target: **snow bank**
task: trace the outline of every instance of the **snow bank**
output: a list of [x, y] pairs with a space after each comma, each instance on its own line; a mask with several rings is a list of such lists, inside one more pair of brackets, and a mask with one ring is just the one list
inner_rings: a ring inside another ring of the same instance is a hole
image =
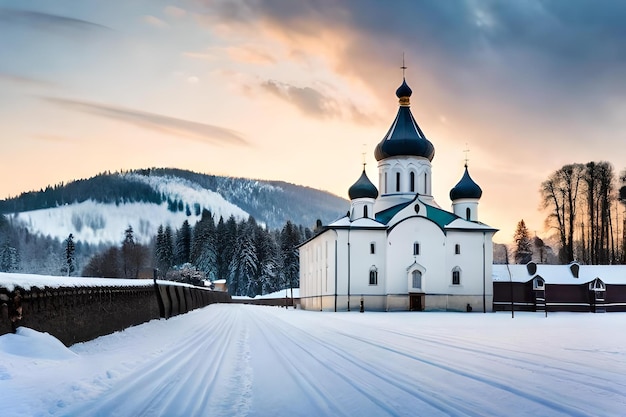
[[38, 359], [59, 360], [74, 359], [77, 355], [62, 344], [59, 340], [47, 333], [40, 332], [24, 327], [18, 327], [15, 334], [7, 334], [0, 336], [0, 353], [18, 356]]

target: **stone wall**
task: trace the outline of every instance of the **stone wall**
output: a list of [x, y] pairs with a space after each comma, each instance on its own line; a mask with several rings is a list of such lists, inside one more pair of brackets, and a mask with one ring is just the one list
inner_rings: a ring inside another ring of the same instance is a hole
[[228, 303], [231, 299], [228, 293], [208, 290], [204, 288], [168, 284], [161, 281], [153, 285], [114, 287], [74, 287], [44, 288], [32, 287], [28, 290], [18, 287], [10, 291], [0, 285], [0, 335], [12, 332], [19, 326], [25, 326], [41, 332], [46, 332], [56, 337], [67, 346], [117, 331], [158, 318], [167, 318], [193, 310], [214, 303]]

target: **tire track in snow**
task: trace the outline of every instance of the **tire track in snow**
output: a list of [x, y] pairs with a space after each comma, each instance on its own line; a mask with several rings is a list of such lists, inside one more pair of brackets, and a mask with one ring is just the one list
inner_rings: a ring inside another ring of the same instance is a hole
[[373, 345], [399, 355], [449, 372], [475, 381], [480, 382], [498, 389], [509, 392], [523, 398], [531, 400], [552, 410], [571, 417], [588, 417], [589, 414], [578, 409], [569, 406], [561, 402], [552, 401], [537, 394], [517, 388], [495, 379], [464, 371], [458, 368], [454, 368], [446, 364], [436, 361], [424, 358], [387, 346], [382, 346], [363, 337], [342, 333], [343, 335], [367, 344]]
[[[239, 404], [233, 410], [225, 401], [224, 392], [236, 392], [239, 388], [223, 381], [228, 381], [237, 384], [240, 369], [224, 366], [237, 363], [242, 355], [245, 360], [245, 343], [241, 344], [242, 348], [233, 352], [229, 348], [241, 341], [243, 329], [239, 318], [226, 310], [217, 309], [216, 313], [206, 325], [188, 333], [191, 337], [181, 340], [160, 355], [141, 365], [126, 377], [121, 379], [100, 397], [64, 415], [69, 416], [190, 416], [220, 415], [229, 416], [246, 416], [248, 403]], [[178, 320], [185, 320], [185, 315], [177, 316]], [[187, 314], [202, 314], [201, 310]], [[207, 353], [217, 354], [206, 358]], [[171, 325], [177, 325], [176, 321], [172, 320]]]
[[[276, 326], [276, 320], [269, 323], [262, 323], [273, 329], [272, 337], [267, 339], [268, 343], [285, 352], [286, 359], [290, 362], [290, 368], [302, 367], [302, 357], [289, 358], [294, 351], [306, 356], [318, 365], [341, 379], [362, 396], [358, 401], [370, 401], [380, 408], [376, 413], [369, 409], [367, 415], [374, 415], [379, 416], [383, 413], [394, 416], [401, 415], [414, 415], [414, 411], [409, 411], [406, 403], [400, 403], [390, 400], [389, 390], [384, 388], [383, 382], [417, 400], [423, 404], [415, 404], [415, 409], [420, 409], [424, 413], [424, 404], [433, 408], [425, 414], [431, 416], [438, 412], [445, 416], [458, 415], [481, 417], [483, 413], [475, 411], [457, 402], [452, 404], [448, 398], [431, 391], [427, 393], [423, 392], [416, 388], [414, 380], [405, 380], [404, 384], [399, 383], [399, 375], [387, 376], [390, 370], [384, 369], [372, 370], [372, 363], [360, 360], [351, 352], [336, 344], [337, 337], [325, 338], [315, 337], [290, 323], [282, 320], [283, 326]], [[370, 376], [361, 379], [347, 376], [355, 373], [355, 368]], [[316, 387], [316, 393], [324, 398], [332, 397], [333, 392], [325, 392]], [[324, 348], [329, 355], [314, 356], [310, 351], [319, 352], [318, 346]], [[354, 415], [354, 409], [350, 410], [323, 415]], [[281, 342], [276, 341], [276, 332], [282, 333]], [[380, 382], [373, 384], [368, 383], [372, 376]], [[299, 349], [289, 348], [285, 349], [285, 343], [289, 343]], [[261, 321], [262, 315], [254, 316], [256, 321]], [[334, 366], [330, 366], [329, 362], [334, 362]], [[383, 391], [387, 395], [380, 395]], [[335, 343], [328, 342], [333, 339]], [[345, 366], [350, 364], [355, 366]]]
[[[534, 373], [550, 377], [555, 377], [554, 371], [564, 374], [558, 379], [571, 382], [574, 376], [578, 382], [581, 376], [585, 381], [580, 384], [615, 394], [626, 399], [626, 385], [620, 384], [615, 380], [607, 380], [606, 378], [593, 375], [596, 369], [578, 361], [566, 361], [561, 358], [557, 361], [571, 366], [570, 368], [552, 365], [543, 362], [539, 364], [534, 363], [537, 357], [541, 357], [551, 361], [556, 359], [536, 351], [530, 352], [500, 347], [495, 351], [492, 345], [481, 345], [467, 339], [438, 336], [431, 336], [427, 338], [409, 333], [385, 329], [378, 329], [394, 335], [438, 347], [443, 346], [452, 350], [471, 353], [491, 361], [497, 357], [500, 363]], [[516, 355], [529, 356], [528, 360], [517, 359]], [[515, 355], [498, 354], [498, 351], [510, 352]], [[479, 347], [467, 347], [468, 342]], [[460, 344], [454, 344], [450, 340], [458, 340]], [[580, 368], [580, 371], [573, 371], [571, 367]]]

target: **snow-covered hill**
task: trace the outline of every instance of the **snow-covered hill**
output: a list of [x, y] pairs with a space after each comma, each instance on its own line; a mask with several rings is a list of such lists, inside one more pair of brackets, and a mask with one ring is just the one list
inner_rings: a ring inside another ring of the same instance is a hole
[[25, 225], [29, 232], [63, 240], [71, 233], [77, 241], [92, 244], [117, 244], [122, 241], [127, 227], [132, 226], [137, 242], [146, 243], [155, 236], [160, 225], [168, 225], [177, 230], [186, 219], [192, 225], [200, 219], [202, 210], [206, 209], [212, 212], [216, 221], [222, 216], [225, 220], [233, 215], [238, 222], [252, 216], [260, 223], [272, 228], [280, 228], [288, 220], [311, 228], [318, 217], [326, 222], [338, 216], [348, 207], [346, 201], [329, 193], [284, 183], [205, 175], [181, 170], [152, 169], [120, 174], [102, 174], [91, 179], [77, 181], [63, 186], [25, 194], [15, 199], [0, 201], [0, 209], [13, 220]]

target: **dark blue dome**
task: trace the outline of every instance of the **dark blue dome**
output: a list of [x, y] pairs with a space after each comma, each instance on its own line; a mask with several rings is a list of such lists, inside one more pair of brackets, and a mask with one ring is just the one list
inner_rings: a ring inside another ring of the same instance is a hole
[[450, 192], [450, 199], [453, 201], [460, 199], [468, 198], [473, 199], [480, 199], [482, 195], [482, 191], [480, 187], [473, 181], [469, 174], [468, 169], [466, 164], [464, 174], [462, 178]]
[[364, 169], [360, 177], [349, 189], [348, 193], [351, 200], [362, 198], [370, 198], [374, 199], [378, 197], [378, 190], [374, 185], [368, 178]]
[[409, 97], [413, 94], [411, 89], [406, 82], [404, 78], [403, 81], [401, 85], [396, 91], [396, 96], [399, 98], [405, 97]]
[[435, 153], [434, 146], [425, 136], [416, 122], [410, 110], [409, 103], [409, 98], [412, 93], [411, 89], [403, 79], [402, 85], [397, 89], [396, 94], [400, 99], [400, 106], [396, 117], [388, 132], [382, 140], [376, 147], [375, 152], [375, 157], [377, 161], [396, 156], [415, 156], [427, 158], [431, 162]]

